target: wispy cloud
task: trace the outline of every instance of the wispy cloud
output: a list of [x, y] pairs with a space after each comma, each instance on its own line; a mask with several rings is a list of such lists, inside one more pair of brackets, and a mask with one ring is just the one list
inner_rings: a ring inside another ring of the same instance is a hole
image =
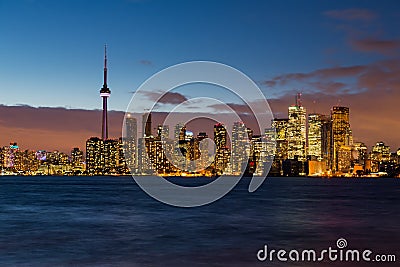
[[349, 21], [371, 21], [377, 18], [378, 14], [373, 11], [368, 9], [356, 8], [353, 8], [349, 9], [331, 10], [324, 12], [324, 15], [328, 17], [340, 20]]
[[143, 59], [139, 61], [140, 64], [145, 65], [152, 65], [153, 64], [152, 61]]
[[355, 77], [365, 72], [369, 68], [366, 66], [356, 65], [354, 66], [343, 66], [327, 68], [319, 69], [311, 72], [305, 73], [290, 73], [277, 76], [273, 77], [271, 80], [267, 80], [262, 83], [268, 87], [285, 86], [294, 82], [302, 82], [306, 85], [314, 85], [316, 89], [320, 89], [326, 86], [332, 91], [332, 88], [341, 89], [346, 85], [345, 84], [331, 79], [340, 78]]
[[358, 51], [367, 52], [373, 52], [382, 54], [387, 55], [393, 54], [397, 51], [400, 50], [400, 40], [387, 40], [375, 38], [367, 38], [365, 39], [355, 40], [351, 40], [350, 43], [353, 48], [354, 49]]
[[179, 104], [187, 100], [188, 100], [187, 97], [179, 93], [175, 92], [171, 92], [163, 93], [159, 91], [149, 92], [145, 91], [141, 92], [141, 93], [145, 95], [150, 101], [156, 102], [159, 104]]

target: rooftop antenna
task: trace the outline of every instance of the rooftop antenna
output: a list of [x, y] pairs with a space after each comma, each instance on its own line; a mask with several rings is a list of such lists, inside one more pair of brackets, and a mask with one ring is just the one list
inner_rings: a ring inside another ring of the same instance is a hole
[[104, 87], [107, 87], [107, 44], [104, 44]]
[[315, 110], [316, 104], [316, 100], [313, 100], [313, 113], [316, 113], [316, 108]]
[[296, 106], [300, 107], [301, 105], [302, 107], [301, 98], [301, 93], [297, 93], [296, 98]]

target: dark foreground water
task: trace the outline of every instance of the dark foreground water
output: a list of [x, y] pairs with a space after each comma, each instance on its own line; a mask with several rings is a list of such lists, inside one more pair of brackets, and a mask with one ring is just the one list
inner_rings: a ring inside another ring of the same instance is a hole
[[[176, 208], [157, 202], [142, 192], [130, 177], [0, 177], [0, 266], [289, 266], [305, 266], [316, 265], [306, 262], [258, 262], [256, 252], [266, 244], [272, 249], [319, 249], [335, 247], [337, 238], [345, 238], [350, 248], [367, 248], [376, 253], [397, 255], [397, 265], [400, 260], [400, 179], [323, 179], [301, 178], [268, 178], [256, 193], [247, 193], [248, 179], [243, 179], [235, 189], [219, 201], [206, 206], [195, 208]], [[353, 262], [347, 266], [387, 266], [388, 264]], [[204, 182], [200, 179], [184, 180], [192, 185]], [[332, 263], [325, 261], [319, 265], [331, 264], [342, 266], [341, 262]]]

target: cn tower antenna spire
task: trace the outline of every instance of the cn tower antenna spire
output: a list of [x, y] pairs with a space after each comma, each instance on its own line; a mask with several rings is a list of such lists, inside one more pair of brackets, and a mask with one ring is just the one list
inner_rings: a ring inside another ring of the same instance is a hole
[[105, 43], [104, 48], [104, 83], [103, 87], [107, 87], [107, 46]]
[[105, 43], [104, 48], [104, 81], [103, 86], [100, 91], [100, 95], [102, 99], [103, 104], [102, 123], [102, 139], [104, 140], [108, 139], [108, 118], [107, 113], [108, 105], [107, 101], [111, 93], [111, 92], [107, 85], [107, 46]]

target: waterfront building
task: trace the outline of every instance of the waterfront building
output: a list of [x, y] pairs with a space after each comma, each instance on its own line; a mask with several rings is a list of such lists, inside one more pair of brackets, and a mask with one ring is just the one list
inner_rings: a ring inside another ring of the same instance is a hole
[[92, 175], [101, 174], [103, 173], [104, 159], [104, 141], [101, 139], [97, 137], [90, 137], [86, 142], [86, 170], [88, 174]]

